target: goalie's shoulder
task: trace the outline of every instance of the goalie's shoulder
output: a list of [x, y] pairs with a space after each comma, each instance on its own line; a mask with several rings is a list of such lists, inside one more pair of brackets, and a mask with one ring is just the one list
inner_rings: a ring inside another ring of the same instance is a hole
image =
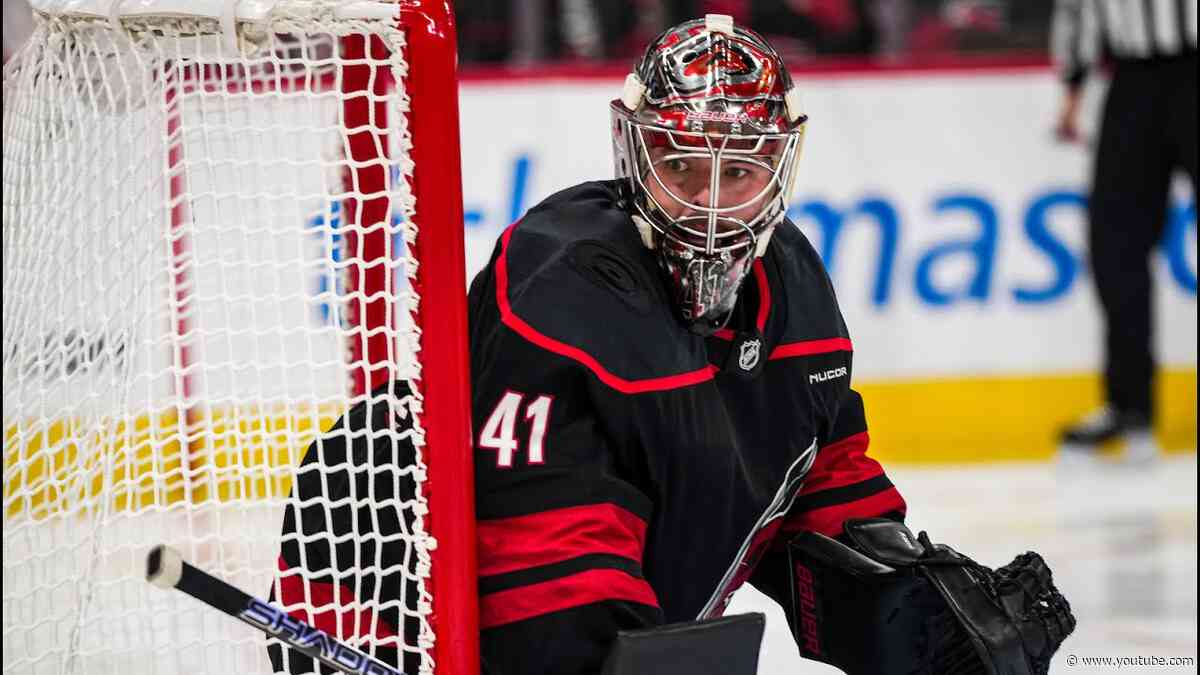
[[501, 321], [529, 343], [578, 362], [598, 374], [612, 375], [618, 383], [664, 377], [694, 371], [707, 365], [701, 343], [691, 338], [675, 320], [666, 291], [660, 282], [653, 254], [642, 245], [629, 215], [620, 207], [614, 182], [589, 182], [552, 195], [503, 233], [494, 265], [496, 303]]
[[674, 318], [667, 294], [658, 277], [653, 254], [642, 246], [630, 217], [620, 205], [615, 181], [599, 181], [580, 184], [548, 197], [502, 234], [499, 253], [495, 261], [496, 299], [502, 321], [528, 342], [624, 380], [638, 380], [696, 369], [704, 364], [703, 351], [688, 347], [692, 342]]
[[776, 228], [770, 244], [768, 256], [776, 267], [786, 293], [786, 311], [788, 319], [783, 342], [800, 342], [821, 339], [839, 338], [848, 339], [849, 335], [842, 316], [836, 294], [822, 258], [799, 228], [786, 218]]

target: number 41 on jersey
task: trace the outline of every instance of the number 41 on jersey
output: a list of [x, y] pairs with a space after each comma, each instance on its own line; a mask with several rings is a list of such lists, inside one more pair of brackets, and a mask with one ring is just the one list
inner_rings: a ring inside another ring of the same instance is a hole
[[539, 465], [544, 463], [544, 438], [548, 424], [553, 397], [545, 395], [537, 396], [531, 403], [523, 406], [525, 395], [512, 391], [507, 391], [489, 416], [480, 433], [478, 447], [497, 451], [497, 467], [510, 469], [513, 465], [514, 457], [519, 448], [519, 442], [516, 436], [516, 422], [521, 410], [524, 406], [524, 419], [530, 422], [527, 450], [527, 463], [531, 465]]

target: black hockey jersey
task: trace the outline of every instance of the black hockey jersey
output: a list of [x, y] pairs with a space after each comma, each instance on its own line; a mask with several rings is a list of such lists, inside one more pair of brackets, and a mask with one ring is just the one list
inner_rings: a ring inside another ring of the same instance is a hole
[[[552, 196], [504, 232], [488, 266], [469, 290], [483, 660], [491, 673], [528, 675], [597, 672], [617, 630], [721, 615], [734, 590], [752, 576], [772, 544], [803, 528], [836, 537], [846, 518], [902, 514], [906, 506], [877, 463], [866, 456], [867, 435], [861, 398], [850, 387], [852, 346], [827, 275], [816, 252], [793, 224], [778, 226], [765, 256], [755, 261], [728, 328], [707, 339], [688, 332], [676, 317], [653, 254], [643, 246], [627, 213], [618, 207], [615, 182], [586, 183]], [[763, 568], [761, 589], [782, 600], [783, 587]], [[767, 555], [765, 565], [782, 565], [781, 558]]]
[[[504, 232], [489, 263], [471, 285], [469, 311], [478, 526], [481, 647], [485, 673], [496, 675], [597, 673], [617, 631], [720, 615], [737, 587], [748, 581], [782, 602], [789, 592], [785, 557], [772, 551], [799, 529], [837, 536], [847, 517], [903, 516], [905, 503], [875, 461], [866, 456], [868, 441], [861, 398], [850, 387], [852, 346], [822, 262], [802, 234], [788, 222], [778, 226], [765, 256], [755, 261], [728, 328], [707, 339], [691, 334], [677, 320], [652, 252], [645, 249], [629, 216], [618, 207], [615, 183], [596, 181], [553, 195]], [[406, 424], [390, 406], [409, 393], [394, 383], [351, 411], [305, 455], [285, 518], [279, 576], [271, 597], [289, 606], [323, 605], [328, 609], [298, 617], [341, 636], [361, 630], [376, 656], [415, 670], [415, 654], [389, 646], [415, 642], [416, 593], [411, 557], [395, 534], [412, 526], [404, 494], [382, 506], [364, 497], [415, 488], [373, 468], [411, 462], [412, 450], [404, 443]], [[310, 672], [313, 660], [270, 647], [277, 671]], [[382, 539], [380, 579], [354, 568], [356, 560], [374, 560]], [[376, 610], [338, 611], [339, 597]]]

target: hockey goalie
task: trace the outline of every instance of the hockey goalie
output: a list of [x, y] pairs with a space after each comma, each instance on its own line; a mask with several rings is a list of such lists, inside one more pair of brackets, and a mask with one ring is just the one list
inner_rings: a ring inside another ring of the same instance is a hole
[[[854, 674], [1041, 674], [1076, 623], [1043, 558], [1031, 551], [994, 570], [905, 527], [906, 503], [869, 452], [863, 400], [851, 387], [853, 344], [820, 257], [786, 216], [807, 119], [786, 66], [764, 39], [722, 15], [711, 15], [668, 29], [649, 46], [610, 108], [616, 179], [586, 183], [551, 196], [503, 233], [487, 266], [470, 285], [469, 313], [477, 500], [481, 650], [485, 673], [504, 675], [611, 673], [753, 672], [759, 644], [743, 622], [720, 619], [734, 591], [749, 582], [782, 606], [802, 654]], [[304, 460], [345, 466], [343, 481], [297, 482], [295, 503], [304, 504], [305, 490], [397, 490], [406, 486], [370, 485], [370, 472], [355, 472], [381, 450], [394, 451], [394, 429], [406, 423], [373, 398], [338, 422], [351, 431]], [[375, 518], [346, 506], [341, 513], [289, 508], [283, 528], [290, 533], [280, 559], [282, 603], [300, 602], [301, 585], [285, 581], [291, 571], [329, 563], [328, 546], [302, 544], [321, 532], [351, 548], [350, 521], [403, 530], [406, 517]], [[310, 587], [339, 587], [350, 597], [401, 593], [404, 580], [386, 574], [350, 588], [334, 574]], [[412, 633], [405, 611], [359, 623], [379, 633]], [[311, 672], [314, 665], [273, 646], [272, 659], [280, 672]], [[654, 657], [676, 653], [703, 653], [707, 666]], [[383, 554], [400, 569], [409, 563], [402, 549]], [[384, 657], [411, 669], [401, 648]]]

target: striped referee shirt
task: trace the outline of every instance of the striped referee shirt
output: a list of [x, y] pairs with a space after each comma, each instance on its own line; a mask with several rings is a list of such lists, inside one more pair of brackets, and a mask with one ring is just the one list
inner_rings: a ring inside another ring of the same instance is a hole
[[1197, 46], [1197, 0], [1056, 0], [1051, 36], [1051, 50], [1054, 61], [1063, 79], [1074, 86], [1082, 82], [1105, 48], [1118, 60], [1142, 60], [1196, 53]]

